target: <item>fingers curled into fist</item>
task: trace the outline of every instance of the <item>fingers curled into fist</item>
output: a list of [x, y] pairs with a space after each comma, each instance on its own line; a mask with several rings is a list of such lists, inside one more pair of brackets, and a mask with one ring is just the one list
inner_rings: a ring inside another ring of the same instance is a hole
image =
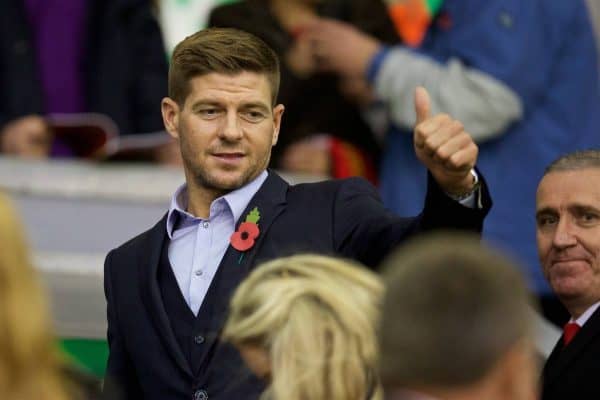
[[416, 154], [420, 161], [426, 166], [443, 189], [450, 194], [467, 192], [473, 187], [473, 181], [470, 172], [476, 163], [478, 154], [478, 147], [465, 129], [462, 123], [446, 114], [440, 114], [430, 117], [430, 100], [427, 91], [420, 86], [415, 93], [415, 106], [417, 121], [414, 130], [414, 145]]

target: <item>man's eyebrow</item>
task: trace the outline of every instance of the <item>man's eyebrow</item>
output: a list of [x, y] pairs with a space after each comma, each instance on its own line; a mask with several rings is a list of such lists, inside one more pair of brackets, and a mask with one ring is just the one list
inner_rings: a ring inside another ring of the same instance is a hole
[[600, 213], [599, 209], [593, 206], [585, 204], [581, 204], [577, 203], [570, 206], [568, 208], [572, 210], [580, 213], [583, 212], [591, 212]]
[[536, 215], [535, 213], [536, 218], [543, 215], [556, 215], [557, 213], [555, 209], [548, 207], [544, 207], [536, 211]]
[[242, 103], [240, 107], [242, 109], [258, 109], [265, 112], [270, 112], [271, 108], [261, 102], [245, 102], [247, 103]]
[[[239, 108], [243, 110], [252, 109], [257, 109], [266, 113], [270, 113], [271, 108], [262, 102], [256, 101], [251, 101], [240, 104]], [[191, 106], [192, 111], [196, 111], [200, 108], [208, 106], [213, 107], [220, 107], [223, 105], [219, 102], [214, 100], [206, 99], [200, 99], [193, 103]]]
[[[588, 212], [600, 213], [600, 209], [590, 205], [584, 204], [576, 203], [568, 206], [568, 208], [571, 212], [575, 212], [579, 213]], [[536, 218], [540, 216], [547, 215], [556, 215], [557, 211], [550, 207], [544, 207], [536, 211]]]
[[191, 109], [194, 111], [202, 107], [207, 106], [211, 106], [215, 107], [220, 106], [219, 102], [212, 100], [207, 100], [209, 99], [203, 100], [202, 99], [195, 102], [191, 105]]

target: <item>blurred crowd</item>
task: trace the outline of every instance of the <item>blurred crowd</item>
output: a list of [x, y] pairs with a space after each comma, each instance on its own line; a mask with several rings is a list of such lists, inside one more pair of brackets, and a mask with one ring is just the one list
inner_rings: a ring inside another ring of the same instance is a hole
[[[204, 26], [233, 27], [251, 32], [266, 41], [279, 55], [282, 67], [279, 102], [286, 106], [279, 143], [274, 149], [270, 167], [287, 171], [334, 177], [362, 176], [379, 185], [383, 200], [390, 209], [403, 215], [418, 212], [425, 193], [421, 183], [425, 172], [414, 157], [410, 132], [415, 119], [411, 98], [416, 85], [424, 85], [432, 95], [432, 112], [448, 113], [460, 121], [480, 146], [479, 168], [485, 172], [496, 203], [485, 227], [484, 237], [500, 245], [524, 261], [529, 286], [543, 297], [544, 308], [553, 309], [557, 305], [540, 273], [535, 249], [528, 240], [535, 234], [529, 221], [533, 206], [533, 189], [545, 165], [564, 151], [599, 146], [600, 107], [596, 43], [588, 10], [582, 0], [566, 2], [475, 1], [409, 0], [366, 1], [358, 0], [253, 0], [240, 1], [172, 0], [5, 0], [0, 7], [0, 51], [3, 55], [0, 67], [0, 85], [4, 95], [0, 105], [0, 152], [23, 157], [76, 157], [96, 160], [147, 161], [170, 165], [182, 165], [176, 143], [165, 134], [160, 114], [160, 101], [167, 93], [168, 59], [176, 42]], [[592, 12], [599, 7], [591, 1]]]

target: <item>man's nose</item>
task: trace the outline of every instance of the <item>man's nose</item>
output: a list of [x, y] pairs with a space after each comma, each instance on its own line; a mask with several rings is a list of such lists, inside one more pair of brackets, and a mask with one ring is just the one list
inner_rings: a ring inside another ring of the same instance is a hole
[[559, 248], [563, 248], [575, 245], [577, 241], [573, 231], [573, 227], [572, 222], [565, 218], [561, 218], [558, 223], [556, 229], [554, 233], [553, 242], [554, 246]]
[[236, 141], [242, 138], [243, 132], [236, 114], [234, 113], [228, 113], [222, 124], [219, 134], [220, 138], [227, 141]]

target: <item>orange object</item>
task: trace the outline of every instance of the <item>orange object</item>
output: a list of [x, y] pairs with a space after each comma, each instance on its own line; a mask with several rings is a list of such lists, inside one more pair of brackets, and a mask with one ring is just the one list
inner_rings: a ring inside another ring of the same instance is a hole
[[426, 3], [421, 0], [407, 0], [402, 2], [396, 3], [389, 6], [389, 14], [395, 26], [397, 32], [406, 44], [412, 47], [419, 47], [424, 38], [431, 21], [431, 16], [427, 7]]
[[335, 178], [344, 178], [357, 176], [362, 177], [368, 180], [373, 184], [377, 184], [377, 178], [374, 166], [372, 162], [364, 152], [352, 144], [332, 137], [330, 149], [332, 162], [332, 176]]

